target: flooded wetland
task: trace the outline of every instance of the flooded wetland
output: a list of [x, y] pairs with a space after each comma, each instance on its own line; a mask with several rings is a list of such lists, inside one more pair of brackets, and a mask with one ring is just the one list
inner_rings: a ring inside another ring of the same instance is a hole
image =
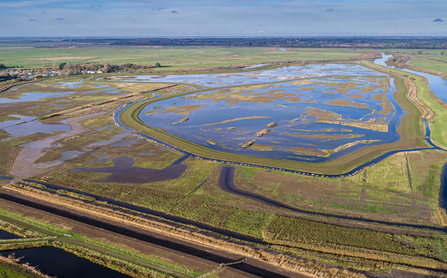
[[[17, 152], [14, 163], [0, 173], [12, 175], [29, 183], [13, 190], [41, 190], [62, 198], [65, 193], [75, 199], [85, 194], [90, 202], [94, 199], [116, 205], [151, 214], [173, 221], [190, 224], [220, 233], [224, 230], [243, 238], [247, 236], [264, 241], [263, 233], [272, 227], [269, 219], [280, 219], [276, 213], [304, 214], [310, 217], [321, 216], [342, 221], [377, 221], [387, 226], [393, 221], [416, 229], [431, 212], [430, 203], [436, 196], [427, 196], [415, 191], [424, 186], [426, 176], [416, 177], [413, 172], [417, 161], [423, 158], [430, 164], [447, 158], [439, 149], [436, 157], [420, 145], [398, 147], [408, 131], [402, 132], [409, 115], [402, 83], [403, 79], [363, 63], [338, 64], [334, 63], [282, 67], [265, 69], [254, 67], [252, 72], [207, 74], [116, 76], [100, 78], [64, 78], [19, 86], [0, 95], [1, 139], [4, 154]], [[56, 252], [52, 249], [27, 249], [36, 255]], [[60, 275], [59, 268], [45, 267], [46, 273]], [[198, 150], [217, 151], [210, 156], [194, 151]], [[245, 219], [253, 218], [253, 226], [247, 226]], [[369, 155], [370, 149], [383, 151]], [[45, 266], [30, 259], [30, 264]], [[342, 166], [331, 171], [333, 164]], [[6, 239], [10, 234], [0, 232]], [[25, 256], [35, 260], [32, 253]], [[429, 225], [438, 223], [433, 218]]]
[[[396, 130], [402, 111], [392, 97], [395, 91], [393, 79], [386, 75], [357, 65], [345, 65], [335, 64], [284, 68], [251, 74], [259, 76], [254, 82], [248, 74], [221, 76], [182, 76], [183, 81], [212, 87], [235, 83], [246, 84], [222, 88], [159, 101], [149, 105], [143, 109], [139, 116], [142, 121], [150, 126], [165, 130], [169, 133], [215, 150], [276, 159], [324, 161], [338, 157], [359, 149], [366, 145], [396, 142], [400, 137]], [[161, 79], [177, 80], [182, 77], [167, 76]], [[285, 81], [265, 84], [267, 80], [274, 81], [281, 80]], [[313, 76], [308, 79], [302, 76]]]

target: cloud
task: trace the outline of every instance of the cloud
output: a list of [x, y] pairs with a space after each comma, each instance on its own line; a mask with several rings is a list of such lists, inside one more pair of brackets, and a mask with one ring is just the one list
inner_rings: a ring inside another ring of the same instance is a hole
[[161, 7], [154, 7], [152, 10], [157, 11], [164, 10], [167, 8]]
[[335, 10], [332, 8], [330, 8], [325, 11], [326, 12], [333, 12]]
[[40, 12], [43, 14], [47, 14], [48, 13], [44, 11]]
[[87, 6], [87, 9], [92, 10], [98, 10], [102, 8], [103, 6], [99, 4], [93, 4], [95, 5], [91, 5]]
[[437, 19], [433, 20], [433, 22], [442, 22], [445, 21], [440, 18], [435, 18]]
[[56, 20], [61, 21], [63, 21], [65, 19], [61, 17], [57, 18], [56, 19]]
[[172, 10], [171, 13], [173, 13], [177, 14], [178, 12], [176, 10]]
[[31, 19], [28, 21], [33, 21], [37, 22], [39, 20], [35, 19]]
[[129, 15], [125, 17], [129, 18], [132, 17], [130, 16], [132, 15]]

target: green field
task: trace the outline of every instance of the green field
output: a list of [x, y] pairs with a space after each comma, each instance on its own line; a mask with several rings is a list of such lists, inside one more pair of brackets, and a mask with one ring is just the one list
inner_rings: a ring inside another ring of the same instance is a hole
[[211, 67], [231, 65], [240, 65], [246, 63], [250, 64], [292, 60], [319, 60], [361, 57], [362, 53], [352, 53], [344, 51], [318, 51], [314, 52], [294, 51], [280, 51], [276, 49], [250, 48], [198, 47], [175, 47], [157, 48], [143, 47], [139, 48], [135, 47], [96, 47], [92, 48], [4, 48], [0, 49], [0, 62], [7, 66], [42, 67], [43, 65], [50, 66], [54, 62], [58, 64], [63, 62], [75, 64], [82, 63], [99, 63], [106, 62], [119, 65], [129, 63], [144, 65], [154, 65], [158, 62], [163, 66], [169, 66], [164, 69], [180, 69], [204, 67]]
[[[445, 62], [435, 61], [423, 58], [417, 57], [415, 59], [410, 62], [410, 64], [423, 68], [432, 70], [437, 71], [443, 73], [447, 73], [447, 61]], [[447, 60], [447, 54], [446, 56], [442, 56], [430, 57], [432, 58], [441, 60]]]

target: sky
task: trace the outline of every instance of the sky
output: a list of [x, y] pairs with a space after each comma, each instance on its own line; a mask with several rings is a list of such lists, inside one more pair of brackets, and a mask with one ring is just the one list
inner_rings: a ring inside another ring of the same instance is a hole
[[328, 0], [300, 1], [278, 0], [274, 1], [260, 0], [166, 0], [161, 1], [143, 0], [76, 0], [0, 0], [0, 37], [74, 37], [107, 36], [159, 37], [164, 36], [212, 36], [231, 37], [241, 36], [245, 37], [262, 36], [447, 36], [447, 0]]

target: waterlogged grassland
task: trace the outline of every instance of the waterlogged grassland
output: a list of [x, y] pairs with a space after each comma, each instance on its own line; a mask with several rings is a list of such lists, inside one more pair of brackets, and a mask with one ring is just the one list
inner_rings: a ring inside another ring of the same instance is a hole
[[232, 48], [218, 47], [180, 47], [148, 48], [140, 47], [136, 48], [130, 47], [93, 47], [89, 48], [72, 48], [68, 49], [64, 48], [23, 48], [19, 49], [13, 48], [2, 48], [0, 55], [0, 62], [6, 65], [18, 65], [26, 67], [42, 67], [43, 63], [50, 67], [53, 62], [58, 64], [63, 62], [75, 64], [82, 63], [101, 63], [106, 61], [110, 64], [123, 64], [130, 63], [142, 65], [155, 65], [157, 62], [164, 66], [170, 66], [165, 69], [179, 69], [205, 67], [213, 67], [248, 63], [252, 64], [278, 61], [297, 60], [325, 60], [347, 58], [355, 57], [360, 58], [362, 53], [331, 52], [325, 51], [300, 52], [280, 51], [276, 49], [252, 48], [230, 47]]
[[71, 78], [55, 78], [16, 87], [0, 94], [0, 104], [3, 104], [0, 113], [0, 121], [11, 120], [10, 115], [18, 115], [36, 117], [40, 117], [78, 107], [82, 107], [91, 103], [107, 101], [112, 100], [118, 97], [132, 93], [139, 93], [151, 90], [166, 85], [154, 84], [126, 84], [110, 82], [96, 82], [94, 78], [86, 80], [79, 78], [69, 77]]
[[[134, 141], [130, 144], [126, 147], [112, 146], [103, 151], [97, 151], [88, 156], [80, 157], [71, 161], [71, 165], [68, 168], [55, 170], [51, 172], [47, 173], [50, 182], [62, 185], [125, 202], [137, 204], [166, 212], [177, 209], [175, 208], [186, 196], [192, 192], [207, 179], [210, 169], [216, 164], [212, 162], [197, 160], [191, 158], [182, 163], [188, 166], [184, 174], [178, 179], [140, 184], [124, 183], [110, 183], [111, 186], [93, 181], [106, 178], [110, 174], [100, 173], [72, 173], [68, 170], [84, 166], [100, 168], [110, 166], [113, 158], [123, 156], [129, 156], [136, 159], [137, 163], [133, 166], [161, 169], [168, 166], [180, 157], [177, 153], [170, 151], [164, 150], [160, 147], [144, 141]], [[127, 139], [126, 142], [132, 142], [132, 139]], [[91, 162], [86, 164], [85, 161]]]
[[[70, 130], [70, 126], [61, 122], [87, 113], [108, 112], [130, 97], [134, 99], [152, 97], [151, 90], [167, 86], [163, 84], [126, 84], [104, 81], [97, 82], [96, 78], [64, 77], [62, 78], [53, 78], [26, 85], [18, 86], [1, 94], [0, 102], [5, 102], [0, 110], [0, 126], [6, 130], [0, 130], [1, 143], [0, 174], [7, 174], [14, 160], [22, 145], [52, 136], [63, 131], [55, 131], [63, 127], [64, 131]], [[52, 152], [48, 152], [37, 162], [50, 162], [60, 158], [62, 154], [68, 155], [71, 151], [80, 154], [89, 149], [88, 144], [94, 144], [98, 139], [104, 145], [105, 140], [116, 139], [123, 131], [114, 125], [109, 113], [107, 116], [93, 120], [95, 123], [86, 126], [90, 130], [72, 138], [58, 142]], [[185, 86], [176, 86], [175, 90], [165, 89], [157, 92], [161, 94], [169, 94], [191, 89]], [[57, 113], [58, 117], [48, 117]], [[118, 104], [114, 105], [115, 100]]]
[[371, 166], [351, 177], [339, 178], [325, 178], [285, 173], [278, 171], [270, 171], [237, 165], [235, 183], [238, 188], [268, 197], [298, 208], [303, 208], [308, 210], [355, 215], [361, 215], [361, 217], [387, 220], [392, 219], [399, 222], [413, 222], [439, 224], [437, 213], [438, 200], [440, 185], [439, 177], [442, 170], [442, 166], [447, 160], [447, 155], [441, 151], [421, 151], [417, 152], [406, 152], [395, 154], [375, 165]]

